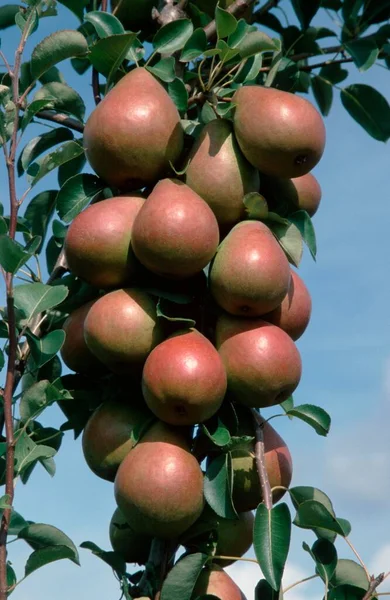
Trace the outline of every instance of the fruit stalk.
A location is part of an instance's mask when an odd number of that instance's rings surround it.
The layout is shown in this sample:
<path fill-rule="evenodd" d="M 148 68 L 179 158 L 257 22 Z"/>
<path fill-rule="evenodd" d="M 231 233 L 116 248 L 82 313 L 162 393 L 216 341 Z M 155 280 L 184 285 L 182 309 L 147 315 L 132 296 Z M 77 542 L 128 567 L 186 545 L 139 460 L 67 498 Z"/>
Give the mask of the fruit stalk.
<path fill-rule="evenodd" d="M 258 412 L 254 409 L 252 409 L 252 413 L 255 423 L 255 436 L 256 440 L 255 447 L 255 459 L 261 487 L 263 503 L 268 510 L 272 510 L 272 493 L 266 468 L 265 461 L 265 454 L 263 430 L 264 422 Z"/>

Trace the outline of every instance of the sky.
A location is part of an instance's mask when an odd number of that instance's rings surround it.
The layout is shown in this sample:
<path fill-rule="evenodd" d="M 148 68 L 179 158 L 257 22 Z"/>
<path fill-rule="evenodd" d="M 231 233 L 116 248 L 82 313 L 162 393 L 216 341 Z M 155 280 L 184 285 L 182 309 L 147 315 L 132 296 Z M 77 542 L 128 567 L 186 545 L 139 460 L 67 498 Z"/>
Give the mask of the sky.
<path fill-rule="evenodd" d="M 352 522 L 351 540 L 370 570 L 375 573 L 390 570 L 390 438 L 387 433 L 390 416 L 390 280 L 388 276 L 389 253 L 390 194 L 389 190 L 390 160 L 389 146 L 374 140 L 346 113 L 335 89 L 335 100 L 330 114 L 326 119 L 327 142 L 324 156 L 314 172 L 323 189 L 323 200 L 314 221 L 317 237 L 318 255 L 316 264 L 306 252 L 299 271 L 312 294 L 313 310 L 311 322 L 305 334 L 297 343 L 303 360 L 303 378 L 294 396 L 296 404 L 311 403 L 321 405 L 332 415 L 332 428 L 328 438 L 320 437 L 305 424 L 297 420 L 279 419 L 273 423 L 290 447 L 294 463 L 293 485 L 313 485 L 325 491 L 332 499 L 337 515 L 347 518 Z M 53 479 L 41 468 L 36 469 L 26 487 L 19 481 L 16 486 L 15 507 L 25 518 L 57 526 L 70 536 L 77 545 L 88 539 L 109 550 L 108 525 L 115 506 L 112 484 L 99 479 L 90 472 L 82 455 L 80 442 L 67 433 L 56 459 L 57 473 Z M 85 550 L 80 549 L 81 568 L 66 560 L 46 566 L 32 575 L 16 589 L 12 597 L 16 600 L 45 600 L 55 596 L 57 600 L 89 596 L 99 600 L 120 598 L 118 585 L 109 568 Z M 290 553 L 285 574 L 285 586 L 314 573 L 310 556 L 302 550 L 302 542 L 314 543 L 314 534 L 294 528 Z M 261 574 L 257 565 L 240 561 L 228 569 L 249 600 L 253 600 L 253 590 Z M 348 83 L 366 83 L 378 89 L 390 100 L 390 79 L 387 71 L 375 65 L 367 73 L 360 73 L 353 67 Z M 30 37 L 27 53 L 45 35 L 56 29 L 77 27 L 77 21 L 69 11 L 59 6 L 59 18 L 43 20 L 38 31 Z M 87 115 L 93 109 L 90 73 L 80 78 L 64 63 L 60 66 L 68 81 L 87 101 Z M 323 591 L 316 580 L 297 587 L 286 594 L 287 600 L 319 600 Z M 24 564 L 30 551 L 23 541 L 10 545 L 10 558 L 19 577 L 23 574 Z M 13 28 L 2 33 L 2 49 L 10 60 L 17 41 L 17 30 Z M 59 426 L 64 420 L 63 414 L 53 407 L 44 414 L 45 425 Z M 7 204 L 4 165 L 0 167 L 1 200 Z M 354 558 L 343 540 L 337 543 L 339 557 Z M 46 178 L 35 192 L 57 186 L 55 175 Z M 328 26 L 333 25 L 323 16 L 312 24 Z M 42 128 L 33 126 L 29 136 L 37 135 Z M 381 591 L 390 591 L 390 579 L 382 586 Z M 24 192 L 25 182 L 19 181 L 18 192 Z"/>

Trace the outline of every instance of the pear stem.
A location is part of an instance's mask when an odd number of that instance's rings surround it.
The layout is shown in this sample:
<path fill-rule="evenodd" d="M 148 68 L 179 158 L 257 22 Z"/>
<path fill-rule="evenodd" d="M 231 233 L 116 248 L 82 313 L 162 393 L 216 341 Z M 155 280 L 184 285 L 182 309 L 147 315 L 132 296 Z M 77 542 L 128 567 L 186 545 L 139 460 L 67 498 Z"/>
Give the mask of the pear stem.
<path fill-rule="evenodd" d="M 264 422 L 260 414 L 254 409 L 252 409 L 252 413 L 255 423 L 255 436 L 256 440 L 255 447 L 255 455 L 256 465 L 259 477 L 262 493 L 263 503 L 268 510 L 271 510 L 273 505 L 272 498 L 272 493 L 267 471 L 266 469 L 265 460 L 264 433 L 263 435 Z"/>

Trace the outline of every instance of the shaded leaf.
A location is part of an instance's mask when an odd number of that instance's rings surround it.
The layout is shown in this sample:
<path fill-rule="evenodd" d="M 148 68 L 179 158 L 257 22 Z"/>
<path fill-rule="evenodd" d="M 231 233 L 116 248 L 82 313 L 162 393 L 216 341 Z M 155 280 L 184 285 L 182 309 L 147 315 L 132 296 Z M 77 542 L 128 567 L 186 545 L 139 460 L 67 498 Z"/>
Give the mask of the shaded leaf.
<path fill-rule="evenodd" d="M 66 223 L 70 223 L 96 196 L 99 193 L 104 189 L 105 185 L 102 180 L 94 175 L 88 174 L 79 174 L 67 180 L 58 193 L 56 201 L 56 208 L 61 219 Z"/>
<path fill-rule="evenodd" d="M 59 529 L 51 525 L 40 523 L 33 523 L 22 529 L 18 534 L 18 538 L 24 540 L 35 550 L 43 549 L 48 547 L 52 548 L 56 546 L 67 547 L 72 553 L 72 561 L 79 565 L 79 557 L 77 549 L 75 545 L 67 535 Z"/>
<path fill-rule="evenodd" d="M 306 422 L 315 430 L 318 435 L 325 436 L 329 433 L 331 423 L 331 419 L 328 413 L 320 407 L 308 404 L 302 404 L 294 407 L 287 412 L 287 414 L 298 418 Z"/>
<path fill-rule="evenodd" d="M 20 5 L 12 4 L 8 4 L 0 7 L 0 29 L 5 29 L 15 24 L 15 16 L 19 13 L 20 9 Z"/>
<path fill-rule="evenodd" d="M 168 84 L 168 92 L 170 96 L 174 102 L 179 112 L 184 112 L 187 110 L 188 100 L 188 92 L 183 81 L 177 77 L 174 81 Z"/>
<path fill-rule="evenodd" d="M 311 0 L 308 3 L 307 0 L 292 0 L 292 5 L 300 23 L 303 29 L 307 29 L 311 21 L 319 9 L 321 4 L 321 0 Z"/>
<path fill-rule="evenodd" d="M 348 537 L 350 535 L 352 528 L 351 523 L 347 520 L 343 518 L 337 518 L 337 520 L 342 529 L 344 533 L 344 537 Z"/>
<path fill-rule="evenodd" d="M 21 120 L 21 127 L 22 133 L 34 117 L 39 111 L 46 109 L 54 109 L 55 98 L 45 97 L 47 98 L 37 100 L 33 100 L 30 104 L 28 104 Z"/>
<path fill-rule="evenodd" d="M 62 187 L 69 179 L 82 171 L 86 163 L 86 159 L 85 154 L 80 154 L 79 156 L 65 163 L 58 168 L 57 177 L 60 187 Z"/>
<path fill-rule="evenodd" d="M 348 71 L 340 66 L 342 65 L 335 63 L 337 64 L 330 64 L 323 66 L 319 72 L 319 76 L 323 79 L 325 79 L 331 83 L 337 84 L 341 82 L 346 79 L 348 75 Z"/>
<path fill-rule="evenodd" d="M 27 560 L 25 567 L 25 576 L 29 575 L 38 569 L 50 563 L 60 560 L 64 559 L 68 559 L 72 560 L 74 558 L 73 553 L 68 547 L 64 546 L 49 546 L 35 551 L 31 554 Z"/>
<path fill-rule="evenodd" d="M 158 301 L 156 307 L 156 314 L 158 318 L 162 318 L 172 323 L 177 324 L 178 328 L 187 328 L 193 327 L 197 324 L 192 318 L 176 316 L 177 313 L 174 309 L 175 315 L 170 315 L 169 310 L 173 308 L 175 309 L 175 305 L 168 300 L 161 297 Z"/>
<path fill-rule="evenodd" d="M 162 54 L 172 54 L 177 51 L 182 49 L 190 38 L 193 32 L 193 25 L 191 21 L 187 19 L 180 19 L 167 24 L 158 30 L 153 39 L 153 44 L 154 50 Z"/>
<path fill-rule="evenodd" d="M 294 266 L 298 267 L 302 258 L 303 250 L 303 242 L 301 233 L 294 223 L 286 224 L 287 225 L 272 221 L 267 223 L 278 240 L 281 246 L 285 252 L 289 260 Z"/>
<path fill-rule="evenodd" d="M 86 541 L 82 543 L 81 542 L 80 547 L 84 549 L 90 550 L 93 554 L 101 559 L 119 574 L 126 574 L 126 564 L 124 560 L 123 561 L 123 556 L 116 552 L 110 551 L 105 551 L 100 548 L 94 543 L 89 541 Z"/>
<path fill-rule="evenodd" d="M 3 510 L 11 508 L 10 501 L 10 496 L 7 494 L 6 494 L 0 497 L 0 510 Z"/>
<path fill-rule="evenodd" d="M 232 477 L 231 460 L 229 454 L 222 454 L 211 461 L 206 471 L 204 485 L 204 494 L 207 502 L 217 515 L 229 519 L 233 519 L 237 517 L 232 501 Z"/>
<path fill-rule="evenodd" d="M 216 423 L 214 427 L 211 426 L 213 425 L 212 421 L 208 422 L 202 424 L 202 429 L 206 436 L 217 446 L 222 447 L 227 445 L 231 440 L 230 432 L 225 426 L 222 421 L 218 418 Z"/>
<path fill-rule="evenodd" d="M 43 445 L 38 445 L 24 432 L 20 433 L 17 433 L 17 439 L 15 449 L 15 472 L 20 475 L 30 466 L 34 464 L 42 458 L 50 458 L 56 454 L 56 450 L 51 447 Z"/>
<path fill-rule="evenodd" d="M 264 196 L 256 192 L 252 192 L 244 195 L 243 201 L 248 219 L 265 219 L 268 215 L 268 206 Z"/>
<path fill-rule="evenodd" d="M 203 567 L 209 558 L 207 554 L 199 553 L 190 554 L 179 560 L 169 572 L 163 584 L 161 592 L 161 600 L 191 600 L 194 587 Z"/>
<path fill-rule="evenodd" d="M 269 510 L 261 503 L 258 507 L 256 512 L 254 528 L 254 546 L 255 554 L 265 578 L 271 587 L 275 590 L 279 590 L 281 583 L 284 569 L 289 550 L 291 533 L 291 516 L 287 504 L 283 503 L 276 506 Z"/>
<path fill-rule="evenodd" d="M 184 46 L 180 57 L 180 61 L 184 62 L 188 62 L 193 60 L 202 54 L 206 50 L 207 46 L 207 40 L 206 35 L 203 28 L 197 28 L 192 34 Z"/>
<path fill-rule="evenodd" d="M 376 140 L 386 142 L 390 137 L 390 106 L 386 99 L 375 89 L 365 84 L 354 84 L 344 88 L 341 92 L 341 100 L 344 107 L 355 120 Z"/>
<path fill-rule="evenodd" d="M 309 249 L 312 256 L 315 261 L 317 252 L 317 248 L 315 230 L 311 218 L 305 210 L 299 210 L 289 215 L 289 221 L 295 224 L 299 230 L 304 241 Z"/>
<path fill-rule="evenodd" d="M 360 38 L 344 44 L 344 46 L 353 59 L 354 62 L 358 69 L 363 72 L 369 69 L 374 64 L 377 59 L 379 54 L 379 50 L 375 41 L 371 38 Z"/>
<path fill-rule="evenodd" d="M 85 38 L 80 32 L 73 30 L 61 30 L 55 32 L 42 40 L 33 50 L 30 63 L 31 74 L 34 79 L 37 79 L 50 68 L 54 65 L 68 58 L 86 55 L 88 51 L 87 43 Z"/>
<path fill-rule="evenodd" d="M 305 542 L 302 547 L 311 555 L 316 564 L 316 571 L 325 583 L 328 584 L 335 571 L 338 558 L 336 549 L 333 543 L 325 539 L 317 539 L 311 549 Z"/>
<path fill-rule="evenodd" d="M 53 214 L 57 195 L 57 190 L 48 190 L 37 195 L 30 201 L 26 209 L 24 216 L 29 223 L 31 228 L 31 233 L 34 237 L 36 235 L 41 237 L 42 239 L 41 243 L 37 249 L 37 254 L 41 251 L 49 222 Z"/>
<path fill-rule="evenodd" d="M 283 600 L 283 594 L 282 590 L 276 592 L 265 579 L 261 579 L 256 586 L 255 591 L 255 600 Z"/>
<path fill-rule="evenodd" d="M 26 390 L 22 394 L 21 400 L 19 406 L 20 416 L 23 421 L 26 421 L 32 417 L 36 416 L 44 407 L 48 405 L 48 400 L 47 391 L 50 384 L 48 380 L 42 380 L 34 383 Z"/>
<path fill-rule="evenodd" d="M 12 509 L 9 531 L 8 531 L 10 535 L 18 535 L 19 532 L 29 524 L 32 523 L 27 521 L 19 514 L 19 513 Z"/>
<path fill-rule="evenodd" d="M 311 84 L 314 96 L 319 108 L 322 115 L 326 116 L 329 114 L 333 99 L 333 90 L 332 85 L 325 80 L 319 76 L 312 76 L 311 80 Z"/>
<path fill-rule="evenodd" d="M 73 88 L 66 84 L 61 82 L 50 82 L 41 87 L 36 93 L 34 97 L 35 100 L 49 98 L 54 98 L 53 103 L 57 112 L 63 112 L 74 116 L 81 121 L 82 123 L 85 115 L 85 105 L 83 100 L 79 94 Z"/>
<path fill-rule="evenodd" d="M 369 584 L 366 574 L 362 566 L 353 560 L 347 559 L 339 559 L 334 573 L 330 581 L 331 587 L 336 587 L 348 584 L 365 591 L 367 591 Z"/>

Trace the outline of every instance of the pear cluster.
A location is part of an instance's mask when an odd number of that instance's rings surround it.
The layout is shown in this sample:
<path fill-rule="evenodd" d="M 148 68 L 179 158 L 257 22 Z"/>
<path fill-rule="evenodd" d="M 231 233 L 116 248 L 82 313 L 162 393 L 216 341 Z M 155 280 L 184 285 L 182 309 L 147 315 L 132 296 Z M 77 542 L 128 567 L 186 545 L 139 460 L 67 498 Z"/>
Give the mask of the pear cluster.
<path fill-rule="evenodd" d="M 152 537 L 180 540 L 210 509 L 204 504 L 202 459 L 212 460 L 213 454 L 194 435 L 194 428 L 214 417 L 225 403 L 233 401 L 241 415 L 238 434 L 245 441 L 232 449 L 233 501 L 239 519 L 228 521 L 212 515 L 218 535 L 217 556 L 243 555 L 252 544 L 253 513 L 262 498 L 255 462 L 253 418 L 249 409 L 267 408 L 286 400 L 298 386 L 301 375 L 301 358 L 295 342 L 307 328 L 311 311 L 310 294 L 269 227 L 261 220 L 247 219 L 243 197 L 250 192 L 261 192 L 272 210 L 291 205 L 314 215 L 322 194 L 311 170 L 320 159 L 326 136 L 320 115 L 308 101 L 286 92 L 254 85 L 240 88 L 233 99 L 236 106 L 233 121 L 218 118 L 206 124 L 189 150 L 178 111 L 162 85 L 144 68 L 136 68 L 122 78 L 92 112 L 85 127 L 84 146 L 90 165 L 115 193 L 113 197 L 91 204 L 74 219 L 65 238 L 66 259 L 72 274 L 96 288 L 96 298 L 73 311 L 64 324 L 66 339 L 61 356 L 70 369 L 88 376 L 110 374 L 125 384 L 122 400 L 106 401 L 91 415 L 83 433 L 83 452 L 88 465 L 97 476 L 113 482 L 117 507 L 110 525 L 111 544 L 131 562 L 146 563 Z M 271 486 L 290 486 L 292 463 L 288 447 L 268 422 L 264 424 L 266 466 Z M 187 308 L 178 302 L 173 321 L 162 318 L 158 302 L 161 288 L 165 295 L 192 292 L 196 326 L 185 326 L 180 319 Z M 195 594 L 213 594 L 215 580 L 234 586 L 220 567 L 228 564 L 227 559 L 202 575 Z M 136 444 L 133 434 L 146 419 L 150 425 Z M 171 167 L 187 165 L 183 175 L 174 174 Z M 206 272 L 208 280 L 202 292 L 196 289 Z M 244 598 L 232 588 L 231 598 Z M 283 495 L 279 488 L 274 495 L 275 502 Z M 175 328 L 175 317 L 182 324 Z"/>

